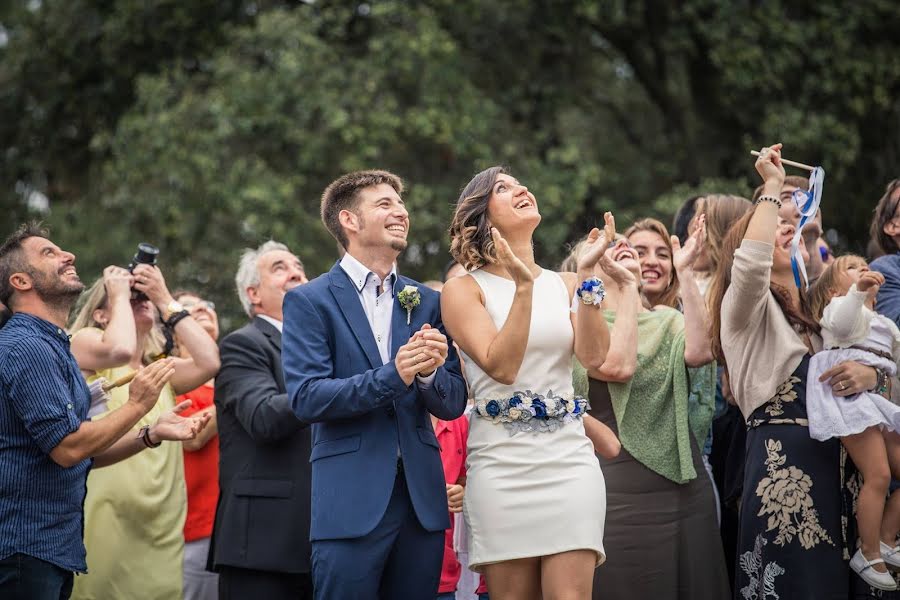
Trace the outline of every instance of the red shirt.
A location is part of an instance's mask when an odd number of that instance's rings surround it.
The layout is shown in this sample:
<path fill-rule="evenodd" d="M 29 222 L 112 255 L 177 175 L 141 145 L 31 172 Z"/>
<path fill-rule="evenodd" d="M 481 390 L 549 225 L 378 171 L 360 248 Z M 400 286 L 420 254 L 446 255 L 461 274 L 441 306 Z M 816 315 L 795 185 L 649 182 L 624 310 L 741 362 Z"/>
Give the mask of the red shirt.
<path fill-rule="evenodd" d="M 435 426 L 435 434 L 441 450 L 441 457 L 446 483 L 455 484 L 466 475 L 465 463 L 466 459 L 466 448 L 469 426 L 467 416 L 462 416 L 450 422 L 438 420 Z M 442 571 L 438 593 L 455 592 L 460 577 L 461 567 L 453 548 L 453 514 L 451 514 L 451 526 L 445 531 L 445 545 Z"/>
<path fill-rule="evenodd" d="M 198 451 L 184 451 L 184 469 L 187 492 L 187 515 L 184 527 L 185 542 L 189 542 L 211 536 L 219 491 L 218 484 L 219 460 L 219 441 L 217 433 Z M 192 406 L 181 413 L 185 417 L 213 405 L 214 387 L 208 383 L 177 398 L 177 403 L 189 399 L 193 402 Z"/>

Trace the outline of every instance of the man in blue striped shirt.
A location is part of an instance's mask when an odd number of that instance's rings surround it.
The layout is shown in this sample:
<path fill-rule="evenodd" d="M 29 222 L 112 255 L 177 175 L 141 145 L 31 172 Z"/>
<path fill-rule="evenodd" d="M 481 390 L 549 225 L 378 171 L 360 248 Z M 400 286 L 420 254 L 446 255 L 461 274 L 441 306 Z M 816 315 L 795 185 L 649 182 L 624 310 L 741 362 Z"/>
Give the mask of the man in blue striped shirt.
<path fill-rule="evenodd" d="M 129 401 L 97 422 L 86 420 L 91 394 L 69 349 L 69 339 L 64 329 L 70 309 L 84 287 L 75 270 L 75 255 L 60 249 L 47 238 L 47 232 L 33 225 L 20 227 L 0 248 L 0 301 L 12 310 L 13 316 L 0 331 L 0 599 L 56 600 L 69 598 L 74 572 L 86 572 L 83 532 L 83 507 L 87 475 L 93 460 L 107 454 L 110 462 L 130 456 L 151 444 L 126 434 L 152 408 L 173 371 L 170 360 L 160 360 L 141 370 L 130 386 Z"/>

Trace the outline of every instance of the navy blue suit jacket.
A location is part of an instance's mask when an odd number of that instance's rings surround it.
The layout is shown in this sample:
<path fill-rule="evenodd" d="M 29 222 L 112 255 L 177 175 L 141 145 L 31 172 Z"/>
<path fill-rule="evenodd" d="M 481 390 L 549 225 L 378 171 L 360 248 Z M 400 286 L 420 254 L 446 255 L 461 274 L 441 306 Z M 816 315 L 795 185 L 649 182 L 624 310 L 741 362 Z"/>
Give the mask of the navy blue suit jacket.
<path fill-rule="evenodd" d="M 419 521 L 427 531 L 440 531 L 449 527 L 446 491 L 439 448 L 428 413 L 445 420 L 455 419 L 464 412 L 467 395 L 458 357 L 451 343 L 446 364 L 437 370 L 432 386 L 425 390 L 415 381 L 408 387 L 399 376 L 393 360 L 398 350 L 425 322 L 445 333 L 440 316 L 439 294 L 405 277 L 398 277 L 394 289 L 390 361 L 383 365 L 378 348 L 356 288 L 338 262 L 328 273 L 290 291 L 284 299 L 283 363 L 286 386 L 296 417 L 313 425 L 311 527 L 311 540 L 360 538 L 374 530 L 384 514 L 392 494 L 400 448 L 409 495 Z M 405 285 L 414 285 L 420 290 L 421 302 L 412 312 L 410 325 L 396 295 Z"/>

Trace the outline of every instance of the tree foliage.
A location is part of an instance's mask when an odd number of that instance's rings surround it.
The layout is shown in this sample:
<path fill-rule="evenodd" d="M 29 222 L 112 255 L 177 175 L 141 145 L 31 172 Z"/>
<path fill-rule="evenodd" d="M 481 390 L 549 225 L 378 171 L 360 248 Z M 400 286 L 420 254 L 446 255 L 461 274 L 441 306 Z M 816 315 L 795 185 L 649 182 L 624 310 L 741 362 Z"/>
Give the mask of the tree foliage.
<path fill-rule="evenodd" d="M 445 0 L 346 2 L 288 2 L 129 0 L 123 2 L 34 0 L 24 7 L 0 9 L 0 21 L 9 41 L 0 48 L 0 133 L 5 151 L 0 160 L 3 208 L 13 221 L 24 217 L 32 189 L 49 196 L 55 237 L 79 253 L 82 272 L 99 273 L 104 264 L 127 261 L 139 240 L 159 244 L 172 282 L 199 288 L 226 308 L 226 318 L 239 314 L 231 285 L 240 249 L 272 237 L 289 243 L 314 275 L 328 268 L 338 253 L 318 218 L 318 199 L 325 184 L 345 170 L 377 167 L 391 169 L 406 178 L 412 220 L 411 247 L 403 258 L 403 271 L 422 279 L 436 276 L 447 259 L 447 225 L 457 193 L 475 172 L 493 164 L 505 164 L 537 194 L 543 218 L 537 237 L 539 260 L 550 266 L 607 210 L 615 210 L 622 225 L 641 215 L 668 219 L 688 190 L 750 192 L 755 181 L 748 149 L 783 140 L 786 156 L 826 166 L 825 226 L 839 226 L 854 251 L 864 245 L 866 225 L 884 182 L 896 176 L 900 146 L 900 58 L 896 36 L 900 7 L 891 1 L 767 3 L 688 0 L 677 3 L 571 0 L 564 2 Z"/>

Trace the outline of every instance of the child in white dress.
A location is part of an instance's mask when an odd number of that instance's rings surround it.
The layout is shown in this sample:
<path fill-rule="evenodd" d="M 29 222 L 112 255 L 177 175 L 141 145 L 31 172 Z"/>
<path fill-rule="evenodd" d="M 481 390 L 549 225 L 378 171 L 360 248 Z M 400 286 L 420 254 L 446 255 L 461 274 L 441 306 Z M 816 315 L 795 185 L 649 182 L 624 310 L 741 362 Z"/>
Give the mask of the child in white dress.
<path fill-rule="evenodd" d="M 900 548 L 895 545 L 900 528 L 900 495 L 894 495 L 886 504 L 885 500 L 892 474 L 900 475 L 900 408 L 888 400 L 889 382 L 897 373 L 897 361 L 900 356 L 900 330 L 893 321 L 873 311 L 876 295 L 884 280 L 883 275 L 869 270 L 865 260 L 857 256 L 849 255 L 838 258 L 810 288 L 810 302 L 813 315 L 820 323 L 824 351 L 815 354 L 810 362 L 806 397 L 810 436 L 817 440 L 839 438 L 862 475 L 857 511 L 860 546 L 849 564 L 868 584 L 883 590 L 894 590 L 898 586 L 883 563 L 900 568 Z M 851 386 L 841 378 L 841 363 L 855 361 L 877 368 L 878 382 L 874 389 L 854 395 L 841 393 Z"/>

